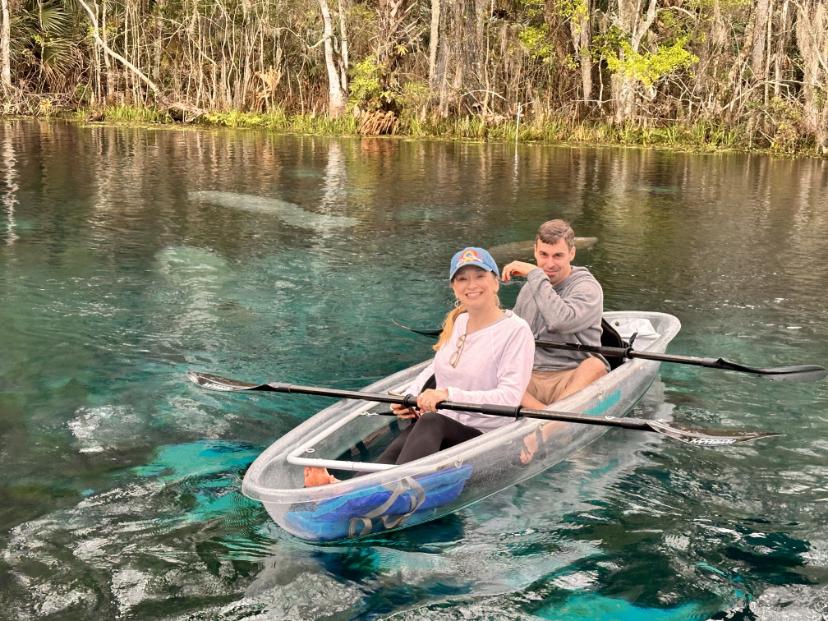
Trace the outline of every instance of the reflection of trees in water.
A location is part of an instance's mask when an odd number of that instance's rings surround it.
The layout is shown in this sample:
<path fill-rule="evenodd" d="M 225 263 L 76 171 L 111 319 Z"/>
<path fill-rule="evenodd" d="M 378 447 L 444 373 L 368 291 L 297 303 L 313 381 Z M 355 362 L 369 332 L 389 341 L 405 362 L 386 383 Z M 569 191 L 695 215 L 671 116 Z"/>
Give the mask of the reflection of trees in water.
<path fill-rule="evenodd" d="M 3 184 L 4 184 L 2 201 L 6 212 L 6 245 L 12 245 L 18 238 L 16 232 L 15 207 L 18 203 L 17 193 L 19 189 L 17 182 L 15 140 L 19 135 L 19 125 L 15 123 L 5 124 L 0 131 L 2 138 L 2 156 L 0 160 L 3 164 Z"/>

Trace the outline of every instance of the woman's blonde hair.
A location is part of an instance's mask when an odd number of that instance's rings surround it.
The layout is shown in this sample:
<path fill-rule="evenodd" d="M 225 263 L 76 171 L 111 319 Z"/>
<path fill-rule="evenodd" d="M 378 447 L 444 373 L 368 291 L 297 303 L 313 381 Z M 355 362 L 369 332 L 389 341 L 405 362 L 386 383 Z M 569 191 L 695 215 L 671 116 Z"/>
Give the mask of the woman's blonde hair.
<path fill-rule="evenodd" d="M 449 311 L 444 319 L 439 337 L 437 341 L 433 346 L 433 350 L 436 351 L 440 350 L 448 341 L 453 331 L 453 327 L 458 316 L 466 311 L 462 304 L 460 304 Z"/>

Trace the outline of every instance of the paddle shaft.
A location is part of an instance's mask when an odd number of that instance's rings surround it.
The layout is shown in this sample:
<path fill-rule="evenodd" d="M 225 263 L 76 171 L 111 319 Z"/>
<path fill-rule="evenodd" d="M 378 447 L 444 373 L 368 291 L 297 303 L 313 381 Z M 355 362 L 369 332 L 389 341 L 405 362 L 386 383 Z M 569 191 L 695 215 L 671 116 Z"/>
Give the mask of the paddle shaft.
<path fill-rule="evenodd" d="M 796 381 L 814 381 L 824 378 L 828 372 L 825 368 L 817 365 L 797 365 L 780 367 L 762 368 L 751 367 L 726 360 L 722 358 L 710 358 L 641 351 L 620 347 L 594 346 L 582 344 L 562 343 L 540 340 L 536 340 L 536 345 L 549 348 L 602 354 L 609 357 L 636 358 L 654 361 L 676 363 L 753 374 L 775 380 Z"/>
<path fill-rule="evenodd" d="M 640 352 L 631 348 L 604 346 L 594 346 L 583 344 L 563 343 L 541 340 L 535 340 L 537 346 L 570 351 L 575 351 L 600 354 L 613 358 L 637 358 L 663 362 L 674 362 L 692 365 L 720 368 L 728 368 L 732 365 L 737 367 L 733 370 L 742 370 L 744 367 L 730 363 L 720 358 L 707 358 L 688 356 L 682 356 L 645 352 Z M 400 326 L 412 332 L 425 336 L 439 336 L 440 330 L 435 329 L 415 329 L 396 322 Z"/>
<path fill-rule="evenodd" d="M 536 340 L 536 345 L 555 349 L 602 354 L 609 357 L 628 358 L 637 358 L 663 362 L 679 362 L 685 364 L 709 367 L 717 366 L 727 362 L 721 359 L 674 355 L 648 352 L 641 352 L 630 348 L 602 346 L 593 346 L 582 344 L 551 342 L 553 341 Z"/>
<path fill-rule="evenodd" d="M 413 395 L 395 396 L 383 393 L 375 393 L 272 382 L 264 384 L 248 384 L 205 374 L 190 372 L 189 376 L 192 381 L 206 388 L 224 391 L 259 391 L 303 394 L 345 399 L 352 399 L 403 405 L 410 408 L 416 407 L 417 397 Z M 631 418 L 613 418 L 593 417 L 567 413 L 530 409 L 517 406 L 485 405 L 447 401 L 439 403 L 439 409 L 479 413 L 496 416 L 502 416 L 517 419 L 523 417 L 554 421 L 558 421 L 657 432 L 647 420 Z"/>
<path fill-rule="evenodd" d="M 731 445 L 777 434 L 772 432 L 755 432 L 736 430 L 677 429 L 662 421 L 651 421 L 633 418 L 594 417 L 568 413 L 495 405 L 483 405 L 445 401 L 438 404 L 439 408 L 515 418 L 527 417 L 545 420 L 621 428 L 659 433 L 680 441 L 698 445 L 715 446 Z M 279 383 L 254 384 L 209 374 L 190 371 L 187 375 L 190 380 L 200 386 L 211 390 L 231 392 L 246 391 L 261 391 L 303 394 L 397 404 L 410 408 L 416 406 L 416 397 L 412 395 L 398 396 L 385 393 L 375 393 Z"/>

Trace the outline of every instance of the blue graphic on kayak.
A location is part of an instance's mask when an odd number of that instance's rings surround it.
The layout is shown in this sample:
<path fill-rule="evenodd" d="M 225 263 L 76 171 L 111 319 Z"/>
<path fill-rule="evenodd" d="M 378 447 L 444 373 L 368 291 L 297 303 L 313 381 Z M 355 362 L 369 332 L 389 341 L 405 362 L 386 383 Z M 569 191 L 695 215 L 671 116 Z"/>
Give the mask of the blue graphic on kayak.
<path fill-rule="evenodd" d="M 470 464 L 419 476 L 411 476 L 383 485 L 375 485 L 320 502 L 300 505 L 286 514 L 285 519 L 287 525 L 309 539 L 327 541 L 368 535 L 376 530 L 381 531 L 401 526 L 414 516 L 452 502 L 461 494 L 472 472 Z"/>

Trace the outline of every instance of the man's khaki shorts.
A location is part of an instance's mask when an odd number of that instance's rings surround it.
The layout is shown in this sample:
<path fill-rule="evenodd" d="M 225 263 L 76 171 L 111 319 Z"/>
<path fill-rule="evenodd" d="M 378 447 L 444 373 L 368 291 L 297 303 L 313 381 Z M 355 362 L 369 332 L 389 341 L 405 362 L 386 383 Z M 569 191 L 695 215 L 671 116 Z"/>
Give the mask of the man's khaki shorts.
<path fill-rule="evenodd" d="M 527 392 L 543 403 L 548 404 L 558 400 L 569 384 L 577 369 L 577 367 L 571 369 L 556 371 L 533 371 L 530 382 L 527 388 Z"/>

